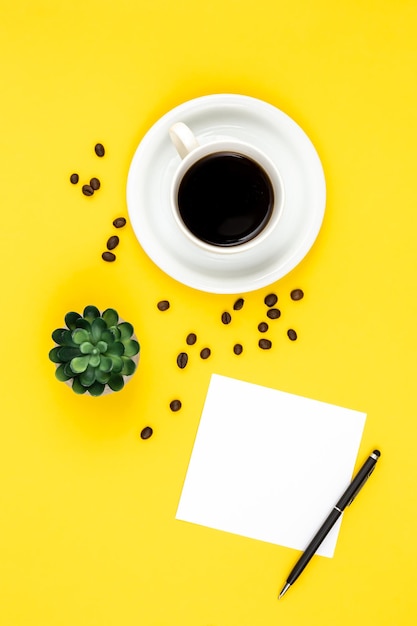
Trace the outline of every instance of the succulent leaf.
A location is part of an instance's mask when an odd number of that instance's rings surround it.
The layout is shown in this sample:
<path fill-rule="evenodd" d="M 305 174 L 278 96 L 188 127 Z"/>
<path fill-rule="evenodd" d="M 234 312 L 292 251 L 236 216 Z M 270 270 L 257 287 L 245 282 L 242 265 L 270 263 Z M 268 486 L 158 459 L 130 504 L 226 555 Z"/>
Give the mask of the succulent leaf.
<path fill-rule="evenodd" d="M 79 375 L 79 379 L 82 385 L 86 387 L 89 387 L 94 383 L 95 379 L 95 368 L 89 365 L 86 370 Z"/>
<path fill-rule="evenodd" d="M 58 355 L 58 352 L 61 348 L 59 346 L 55 346 L 57 347 L 52 348 L 49 353 L 49 358 L 52 362 L 57 363 L 61 363 L 61 361 Z"/>
<path fill-rule="evenodd" d="M 101 382 L 99 383 L 105 384 L 107 383 L 111 376 L 111 372 L 105 372 L 99 369 L 97 369 L 96 372 L 96 381 Z"/>
<path fill-rule="evenodd" d="M 128 357 L 124 356 L 122 356 L 123 366 L 123 368 L 121 372 L 122 375 L 129 376 L 133 374 L 135 372 L 136 366 L 135 362 Z"/>
<path fill-rule="evenodd" d="M 118 374 L 113 374 L 110 378 L 108 382 L 109 387 L 114 391 L 120 391 L 124 386 L 124 380 L 122 375 Z"/>
<path fill-rule="evenodd" d="M 82 328 L 86 330 L 90 333 L 91 333 L 91 325 L 89 321 L 81 317 L 82 318 L 77 319 L 76 322 L 76 328 Z"/>
<path fill-rule="evenodd" d="M 94 345 L 89 341 L 84 341 L 80 346 L 80 350 L 82 354 L 90 354 L 92 353 L 94 349 Z"/>
<path fill-rule="evenodd" d="M 80 345 L 84 342 L 88 341 L 91 339 L 90 334 L 87 330 L 80 328 L 78 328 L 73 331 L 72 332 L 72 338 L 75 344 Z"/>
<path fill-rule="evenodd" d="M 106 354 L 110 356 L 119 356 L 123 355 L 125 350 L 124 345 L 120 342 L 117 341 L 110 345 L 108 347 Z"/>
<path fill-rule="evenodd" d="M 92 323 L 94 319 L 100 317 L 100 312 L 97 307 L 96 307 L 92 305 L 87 305 L 89 306 L 86 306 L 83 313 L 83 317 L 88 321 Z"/>
<path fill-rule="evenodd" d="M 108 344 L 104 341 L 101 340 L 97 342 L 96 347 L 98 349 L 101 354 L 103 354 L 107 351 L 108 347 Z"/>
<path fill-rule="evenodd" d="M 64 364 L 64 371 L 68 378 L 74 378 L 75 375 L 71 368 L 71 362 L 68 362 Z"/>
<path fill-rule="evenodd" d="M 105 386 L 106 385 L 96 381 L 88 388 L 88 392 L 93 396 L 99 396 L 103 393 Z"/>
<path fill-rule="evenodd" d="M 80 351 L 78 347 L 72 347 L 64 346 L 59 348 L 57 355 L 60 360 L 60 362 L 66 362 L 70 361 L 74 358 L 80 356 Z"/>
<path fill-rule="evenodd" d="M 99 366 L 100 362 L 100 354 L 96 353 L 94 353 L 89 356 L 89 365 L 95 368 L 96 368 Z"/>
<path fill-rule="evenodd" d="M 77 356 L 71 360 L 70 366 L 74 374 L 79 374 L 83 372 L 88 368 L 90 356 L 88 355 L 83 355 L 81 356 Z"/>
<path fill-rule="evenodd" d="M 125 342 L 124 347 L 125 345 L 125 353 L 124 351 L 125 356 L 129 356 L 130 357 L 135 355 L 139 353 L 140 348 L 139 344 L 136 340 L 132 339 L 130 339 Z"/>
<path fill-rule="evenodd" d="M 121 338 L 121 332 L 117 326 L 112 326 L 109 330 L 113 337 L 115 341 L 119 341 Z"/>
<path fill-rule="evenodd" d="M 84 394 L 86 391 L 86 387 L 84 387 L 81 383 L 78 378 L 74 378 L 72 386 L 73 391 L 78 394 Z"/>
<path fill-rule="evenodd" d="M 122 322 L 117 326 L 121 333 L 121 338 L 123 341 L 128 339 L 133 336 L 134 329 L 132 325 L 128 322 Z"/>
<path fill-rule="evenodd" d="M 94 320 L 91 325 L 91 331 L 93 342 L 96 343 L 101 339 L 102 334 L 107 328 L 106 322 L 101 318 L 99 317 L 95 319 Z"/>
<path fill-rule="evenodd" d="M 111 326 L 116 326 L 117 323 L 119 318 L 118 314 L 116 310 L 111 308 L 108 308 L 103 312 L 102 317 L 105 321 L 108 328 L 113 327 Z"/>
<path fill-rule="evenodd" d="M 68 346 L 69 347 L 73 346 L 72 347 L 76 346 L 72 338 L 72 331 L 70 330 L 65 330 L 62 334 L 62 345 Z"/>
<path fill-rule="evenodd" d="M 112 372 L 116 373 L 120 373 L 122 371 L 123 367 L 123 362 L 121 357 L 116 355 L 111 355 L 110 357 L 112 361 Z"/>
<path fill-rule="evenodd" d="M 111 371 L 113 367 L 113 362 L 111 358 L 107 356 L 103 355 L 101 355 L 99 368 L 102 372 L 106 373 Z"/>
<path fill-rule="evenodd" d="M 75 312 L 68 312 L 65 316 L 65 322 L 67 326 L 70 330 L 74 330 L 76 327 L 76 320 L 81 319 L 81 315 L 79 313 Z"/>
<path fill-rule="evenodd" d="M 72 339 L 72 335 L 70 330 L 61 328 L 63 329 L 56 329 L 52 334 L 52 338 L 58 345 L 67 346 L 73 346 L 75 345 Z"/>
<path fill-rule="evenodd" d="M 115 342 L 115 337 L 113 333 L 109 330 L 104 330 L 106 331 L 103 331 L 101 336 L 101 340 L 106 342 L 109 345 Z"/>
<path fill-rule="evenodd" d="M 55 329 L 52 333 L 52 338 L 54 342 L 60 345 L 62 345 L 62 334 L 68 329 L 59 328 L 57 329 Z"/>
<path fill-rule="evenodd" d="M 73 375 L 69 376 L 64 372 L 66 364 L 60 364 L 55 371 L 55 375 L 58 380 L 62 382 L 69 380 L 72 376 Z"/>

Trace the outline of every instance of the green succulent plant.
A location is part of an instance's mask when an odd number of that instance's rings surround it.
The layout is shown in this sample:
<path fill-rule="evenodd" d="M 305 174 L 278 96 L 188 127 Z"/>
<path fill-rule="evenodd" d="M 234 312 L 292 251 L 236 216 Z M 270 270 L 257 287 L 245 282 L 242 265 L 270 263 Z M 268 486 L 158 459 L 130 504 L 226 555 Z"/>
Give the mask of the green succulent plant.
<path fill-rule="evenodd" d="M 57 379 L 63 382 L 72 381 L 72 388 L 75 393 L 82 394 L 87 392 L 93 396 L 100 396 L 104 391 L 107 384 L 113 391 L 120 391 L 124 386 L 126 378 L 131 376 L 135 372 L 140 348 L 139 344 L 134 337 L 134 328 L 129 322 L 119 321 L 119 315 L 115 309 L 108 308 L 101 314 L 97 307 L 90 305 L 85 307 L 82 315 L 76 312 L 70 312 L 65 315 L 66 328 L 59 328 L 53 331 L 52 338 L 57 345 L 50 350 L 49 355 L 50 360 L 57 365 L 55 373 Z"/>

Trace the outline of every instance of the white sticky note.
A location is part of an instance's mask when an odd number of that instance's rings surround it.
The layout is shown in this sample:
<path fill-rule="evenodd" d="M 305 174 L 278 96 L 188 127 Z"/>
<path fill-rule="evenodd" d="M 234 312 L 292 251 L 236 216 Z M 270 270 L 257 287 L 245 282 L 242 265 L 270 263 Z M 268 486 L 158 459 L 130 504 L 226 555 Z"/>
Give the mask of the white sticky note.
<path fill-rule="evenodd" d="M 231 378 L 213 374 L 211 380 L 181 495 L 176 519 L 300 550 L 304 549 L 350 482 L 362 435 L 366 417 L 364 413 Z M 317 553 L 329 557 L 333 556 L 340 525 L 340 519 L 320 547 Z"/>

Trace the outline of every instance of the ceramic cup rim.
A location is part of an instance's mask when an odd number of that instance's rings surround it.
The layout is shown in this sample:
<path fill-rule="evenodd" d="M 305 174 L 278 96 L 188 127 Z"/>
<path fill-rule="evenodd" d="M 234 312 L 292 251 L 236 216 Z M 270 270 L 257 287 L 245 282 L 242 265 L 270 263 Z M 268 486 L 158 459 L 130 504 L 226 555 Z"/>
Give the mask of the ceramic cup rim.
<path fill-rule="evenodd" d="M 215 253 L 220 256 L 241 253 L 257 246 L 267 238 L 277 226 L 284 210 L 285 192 L 282 178 L 277 168 L 270 158 L 262 151 L 251 144 L 236 139 L 222 139 L 200 145 L 192 150 L 182 159 L 173 177 L 171 185 L 170 198 L 171 211 L 177 226 L 185 237 L 194 245 L 207 251 Z M 200 239 L 191 232 L 183 221 L 180 215 L 177 200 L 179 187 L 186 172 L 197 162 L 204 157 L 223 152 L 232 152 L 248 157 L 260 165 L 267 175 L 271 183 L 274 197 L 274 204 L 271 215 L 262 231 L 244 243 L 228 246 L 222 246 L 208 243 Z"/>

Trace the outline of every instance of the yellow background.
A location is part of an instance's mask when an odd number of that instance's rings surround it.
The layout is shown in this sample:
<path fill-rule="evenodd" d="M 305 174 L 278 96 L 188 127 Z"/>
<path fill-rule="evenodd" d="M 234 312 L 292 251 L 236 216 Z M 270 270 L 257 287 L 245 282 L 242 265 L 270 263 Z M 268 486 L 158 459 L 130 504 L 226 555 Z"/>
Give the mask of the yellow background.
<path fill-rule="evenodd" d="M 417 5 L 415 1 L 327 0 L 229 0 L 55 1 L 0 0 L 1 358 L 0 623 L 5 626 L 326 626 L 374 623 L 397 626 L 415 623 L 417 616 L 416 400 L 417 306 L 416 285 Z M 311 252 L 293 272 L 270 287 L 245 295 L 245 306 L 226 328 L 219 318 L 236 297 L 201 293 L 177 283 L 155 267 L 139 246 L 129 224 L 121 231 L 116 263 L 106 265 L 100 257 L 116 216 L 126 215 L 125 184 L 131 158 L 142 136 L 162 114 L 189 98 L 221 92 L 242 93 L 264 99 L 286 112 L 305 129 L 319 152 L 326 175 L 328 197 L 324 225 Z M 175 514 L 211 372 L 227 375 L 367 412 L 368 416 L 356 466 L 377 446 L 383 454 L 372 480 L 344 517 L 334 559 L 315 557 L 297 585 L 278 603 L 276 595 L 298 554 L 292 550 L 177 521 Z M 139 372 L 120 394 L 100 398 L 78 397 L 56 380 L 48 356 L 51 330 L 62 325 L 65 313 L 88 304 L 114 307 L 135 326 L 142 348 Z M 263 297 L 272 290 L 279 295 L 282 318 L 271 324 L 272 351 L 258 349 L 256 324 L 264 318 Z M 178 370 L 175 360 L 191 330 L 200 337 L 186 370 Z M 103 186 L 91 199 L 81 195 L 80 186 L 95 174 Z M 289 291 L 301 286 L 307 295 L 300 303 L 290 302 Z M 92 148 L 100 140 L 108 150 L 104 159 L 97 159 Z M 208 362 L 198 358 L 198 349 L 207 344 L 213 351 Z M 143 442 L 139 433 L 146 424 L 154 428 L 153 438 Z M 155 306 L 160 299 L 170 299 L 171 309 L 163 314 Z M 230 348 L 236 340 L 244 344 L 245 352 L 237 358 Z M 172 414 L 168 402 L 180 397 L 183 410 Z M 299 341 L 287 341 L 286 328 L 295 327 Z M 73 170 L 81 175 L 78 187 L 68 183 Z"/>

